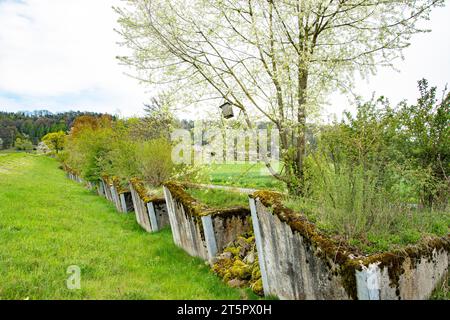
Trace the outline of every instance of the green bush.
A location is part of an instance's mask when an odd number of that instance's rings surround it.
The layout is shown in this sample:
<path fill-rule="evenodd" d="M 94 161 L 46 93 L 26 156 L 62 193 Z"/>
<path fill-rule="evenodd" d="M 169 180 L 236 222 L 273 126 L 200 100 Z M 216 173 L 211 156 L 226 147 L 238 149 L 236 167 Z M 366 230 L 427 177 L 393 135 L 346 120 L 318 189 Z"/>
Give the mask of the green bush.
<path fill-rule="evenodd" d="M 172 147 L 169 141 L 164 138 L 160 138 L 139 143 L 137 146 L 136 161 L 137 159 L 137 168 L 139 177 L 152 186 L 156 187 L 162 185 L 162 183 L 169 179 L 172 174 L 174 167 L 171 157 L 171 153 Z"/>
<path fill-rule="evenodd" d="M 435 98 L 435 88 L 429 89 L 425 81 L 420 82 L 421 97 L 415 106 L 409 106 L 402 104 L 395 110 L 391 108 L 385 98 L 363 104 L 358 107 L 356 115 L 347 113 L 343 121 L 321 127 L 316 135 L 315 143 L 310 145 L 305 162 L 305 187 L 304 198 L 290 197 L 286 202 L 287 206 L 303 212 L 324 231 L 344 238 L 370 252 L 383 251 L 393 247 L 415 243 L 427 235 L 444 236 L 448 234 L 450 223 L 448 205 L 450 166 L 448 145 L 450 128 L 450 94 L 439 104 Z"/>
<path fill-rule="evenodd" d="M 113 132 L 110 123 L 106 122 L 100 123 L 98 119 L 93 118 L 86 121 L 82 124 L 74 129 L 67 139 L 66 149 L 67 155 L 66 160 L 66 164 L 73 169 L 77 170 L 82 177 L 88 181 L 98 181 L 105 173 L 105 168 L 108 161 L 108 153 L 110 152 L 112 144 L 111 137 Z"/>
<path fill-rule="evenodd" d="M 15 141 L 15 146 L 16 150 L 29 152 L 33 150 L 33 145 L 31 141 L 25 138 L 17 138 Z"/>

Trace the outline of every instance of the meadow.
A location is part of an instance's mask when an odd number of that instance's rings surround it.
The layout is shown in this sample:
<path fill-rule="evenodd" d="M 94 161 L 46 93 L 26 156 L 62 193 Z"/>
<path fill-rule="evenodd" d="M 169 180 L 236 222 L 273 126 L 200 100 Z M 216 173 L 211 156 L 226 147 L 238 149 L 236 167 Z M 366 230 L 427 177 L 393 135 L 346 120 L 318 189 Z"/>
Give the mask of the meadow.
<path fill-rule="evenodd" d="M 256 298 L 250 291 L 230 288 L 211 272 L 204 262 L 187 254 L 173 244 L 170 229 L 154 234 L 145 233 L 136 223 L 134 215 L 119 214 L 111 203 L 66 178 L 64 172 L 58 169 L 57 161 L 47 157 L 20 153 L 0 155 L 0 299 L 243 299 Z M 81 289 L 69 290 L 66 284 L 68 267 L 74 265 L 81 268 Z"/>
<path fill-rule="evenodd" d="M 273 177 L 263 163 L 255 163 L 233 162 L 235 163 L 221 164 L 215 164 L 205 167 L 204 173 L 206 178 L 202 182 L 220 185 L 230 185 L 235 187 L 239 187 L 259 189 L 266 189 L 284 191 L 285 189 L 285 184 Z"/>

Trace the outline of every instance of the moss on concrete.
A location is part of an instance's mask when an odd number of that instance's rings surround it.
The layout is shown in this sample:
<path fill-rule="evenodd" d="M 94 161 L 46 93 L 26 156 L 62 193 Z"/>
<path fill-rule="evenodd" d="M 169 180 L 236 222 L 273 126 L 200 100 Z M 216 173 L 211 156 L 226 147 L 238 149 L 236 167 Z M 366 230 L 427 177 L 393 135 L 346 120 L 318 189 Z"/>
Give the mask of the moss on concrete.
<path fill-rule="evenodd" d="M 265 191 L 258 191 L 252 195 L 253 198 L 259 199 L 264 206 L 281 220 L 290 226 L 292 231 L 300 234 L 316 255 L 325 260 L 332 273 L 340 276 L 343 286 L 350 298 L 357 299 L 356 282 L 356 270 L 361 270 L 363 266 L 367 266 L 378 261 L 380 269 L 387 268 L 392 287 L 396 288 L 398 293 L 400 276 L 404 273 L 403 267 L 405 259 L 410 258 L 413 266 L 422 259 L 432 259 L 434 251 L 450 250 L 450 236 L 425 239 L 420 243 L 416 245 L 410 245 L 402 249 L 371 255 L 367 255 L 353 247 L 345 241 L 338 242 L 322 232 L 302 214 L 285 207 L 282 203 L 283 195 L 277 192 Z M 337 265 L 337 269 L 332 267 Z"/>
<path fill-rule="evenodd" d="M 186 190 L 187 186 L 181 183 L 173 182 L 168 182 L 164 185 L 171 193 L 173 198 L 174 198 L 182 204 L 184 208 L 186 213 L 193 217 L 212 216 L 219 216 L 226 217 L 235 216 L 246 217 L 250 215 L 250 211 L 248 207 L 238 206 L 231 207 L 227 208 L 212 208 L 191 196 Z"/>
<path fill-rule="evenodd" d="M 149 193 L 143 181 L 137 178 L 132 178 L 131 180 L 130 178 L 130 183 L 133 188 L 138 194 L 141 199 L 144 203 L 148 203 L 153 202 L 154 204 L 158 204 L 166 202 L 165 201 L 165 199 L 159 195 L 155 194 Z"/>

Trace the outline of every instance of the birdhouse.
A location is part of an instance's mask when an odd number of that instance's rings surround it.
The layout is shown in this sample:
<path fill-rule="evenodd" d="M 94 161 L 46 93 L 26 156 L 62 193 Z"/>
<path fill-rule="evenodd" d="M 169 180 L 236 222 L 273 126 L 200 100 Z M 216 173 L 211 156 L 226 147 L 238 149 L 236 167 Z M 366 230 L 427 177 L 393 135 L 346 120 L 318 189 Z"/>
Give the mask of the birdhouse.
<path fill-rule="evenodd" d="M 233 109 L 231 104 L 229 102 L 225 102 L 224 104 L 220 106 L 220 108 L 222 111 L 223 116 L 225 119 L 229 119 L 234 117 Z"/>

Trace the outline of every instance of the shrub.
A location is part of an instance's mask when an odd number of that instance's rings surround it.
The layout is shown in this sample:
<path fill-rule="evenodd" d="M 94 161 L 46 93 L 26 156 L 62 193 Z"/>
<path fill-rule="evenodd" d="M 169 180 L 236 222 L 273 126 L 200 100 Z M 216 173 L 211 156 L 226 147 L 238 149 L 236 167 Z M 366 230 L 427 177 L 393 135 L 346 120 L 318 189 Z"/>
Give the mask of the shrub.
<path fill-rule="evenodd" d="M 169 179 L 174 168 L 171 157 L 171 145 L 165 138 L 161 138 L 138 143 L 136 156 L 137 164 L 137 169 L 139 173 L 139 177 L 152 186 L 160 186 L 164 182 Z"/>
<path fill-rule="evenodd" d="M 84 116 L 81 120 L 77 119 L 73 128 L 67 139 L 66 149 L 67 153 L 66 164 L 80 173 L 82 177 L 88 181 L 98 181 L 104 173 L 106 164 L 108 160 L 107 156 L 111 149 L 112 144 L 111 140 L 112 132 L 111 122 L 106 118 L 97 118 Z"/>
<path fill-rule="evenodd" d="M 17 138 L 15 141 L 15 146 L 16 150 L 29 152 L 33 150 L 33 145 L 31 141 L 25 138 Z"/>

